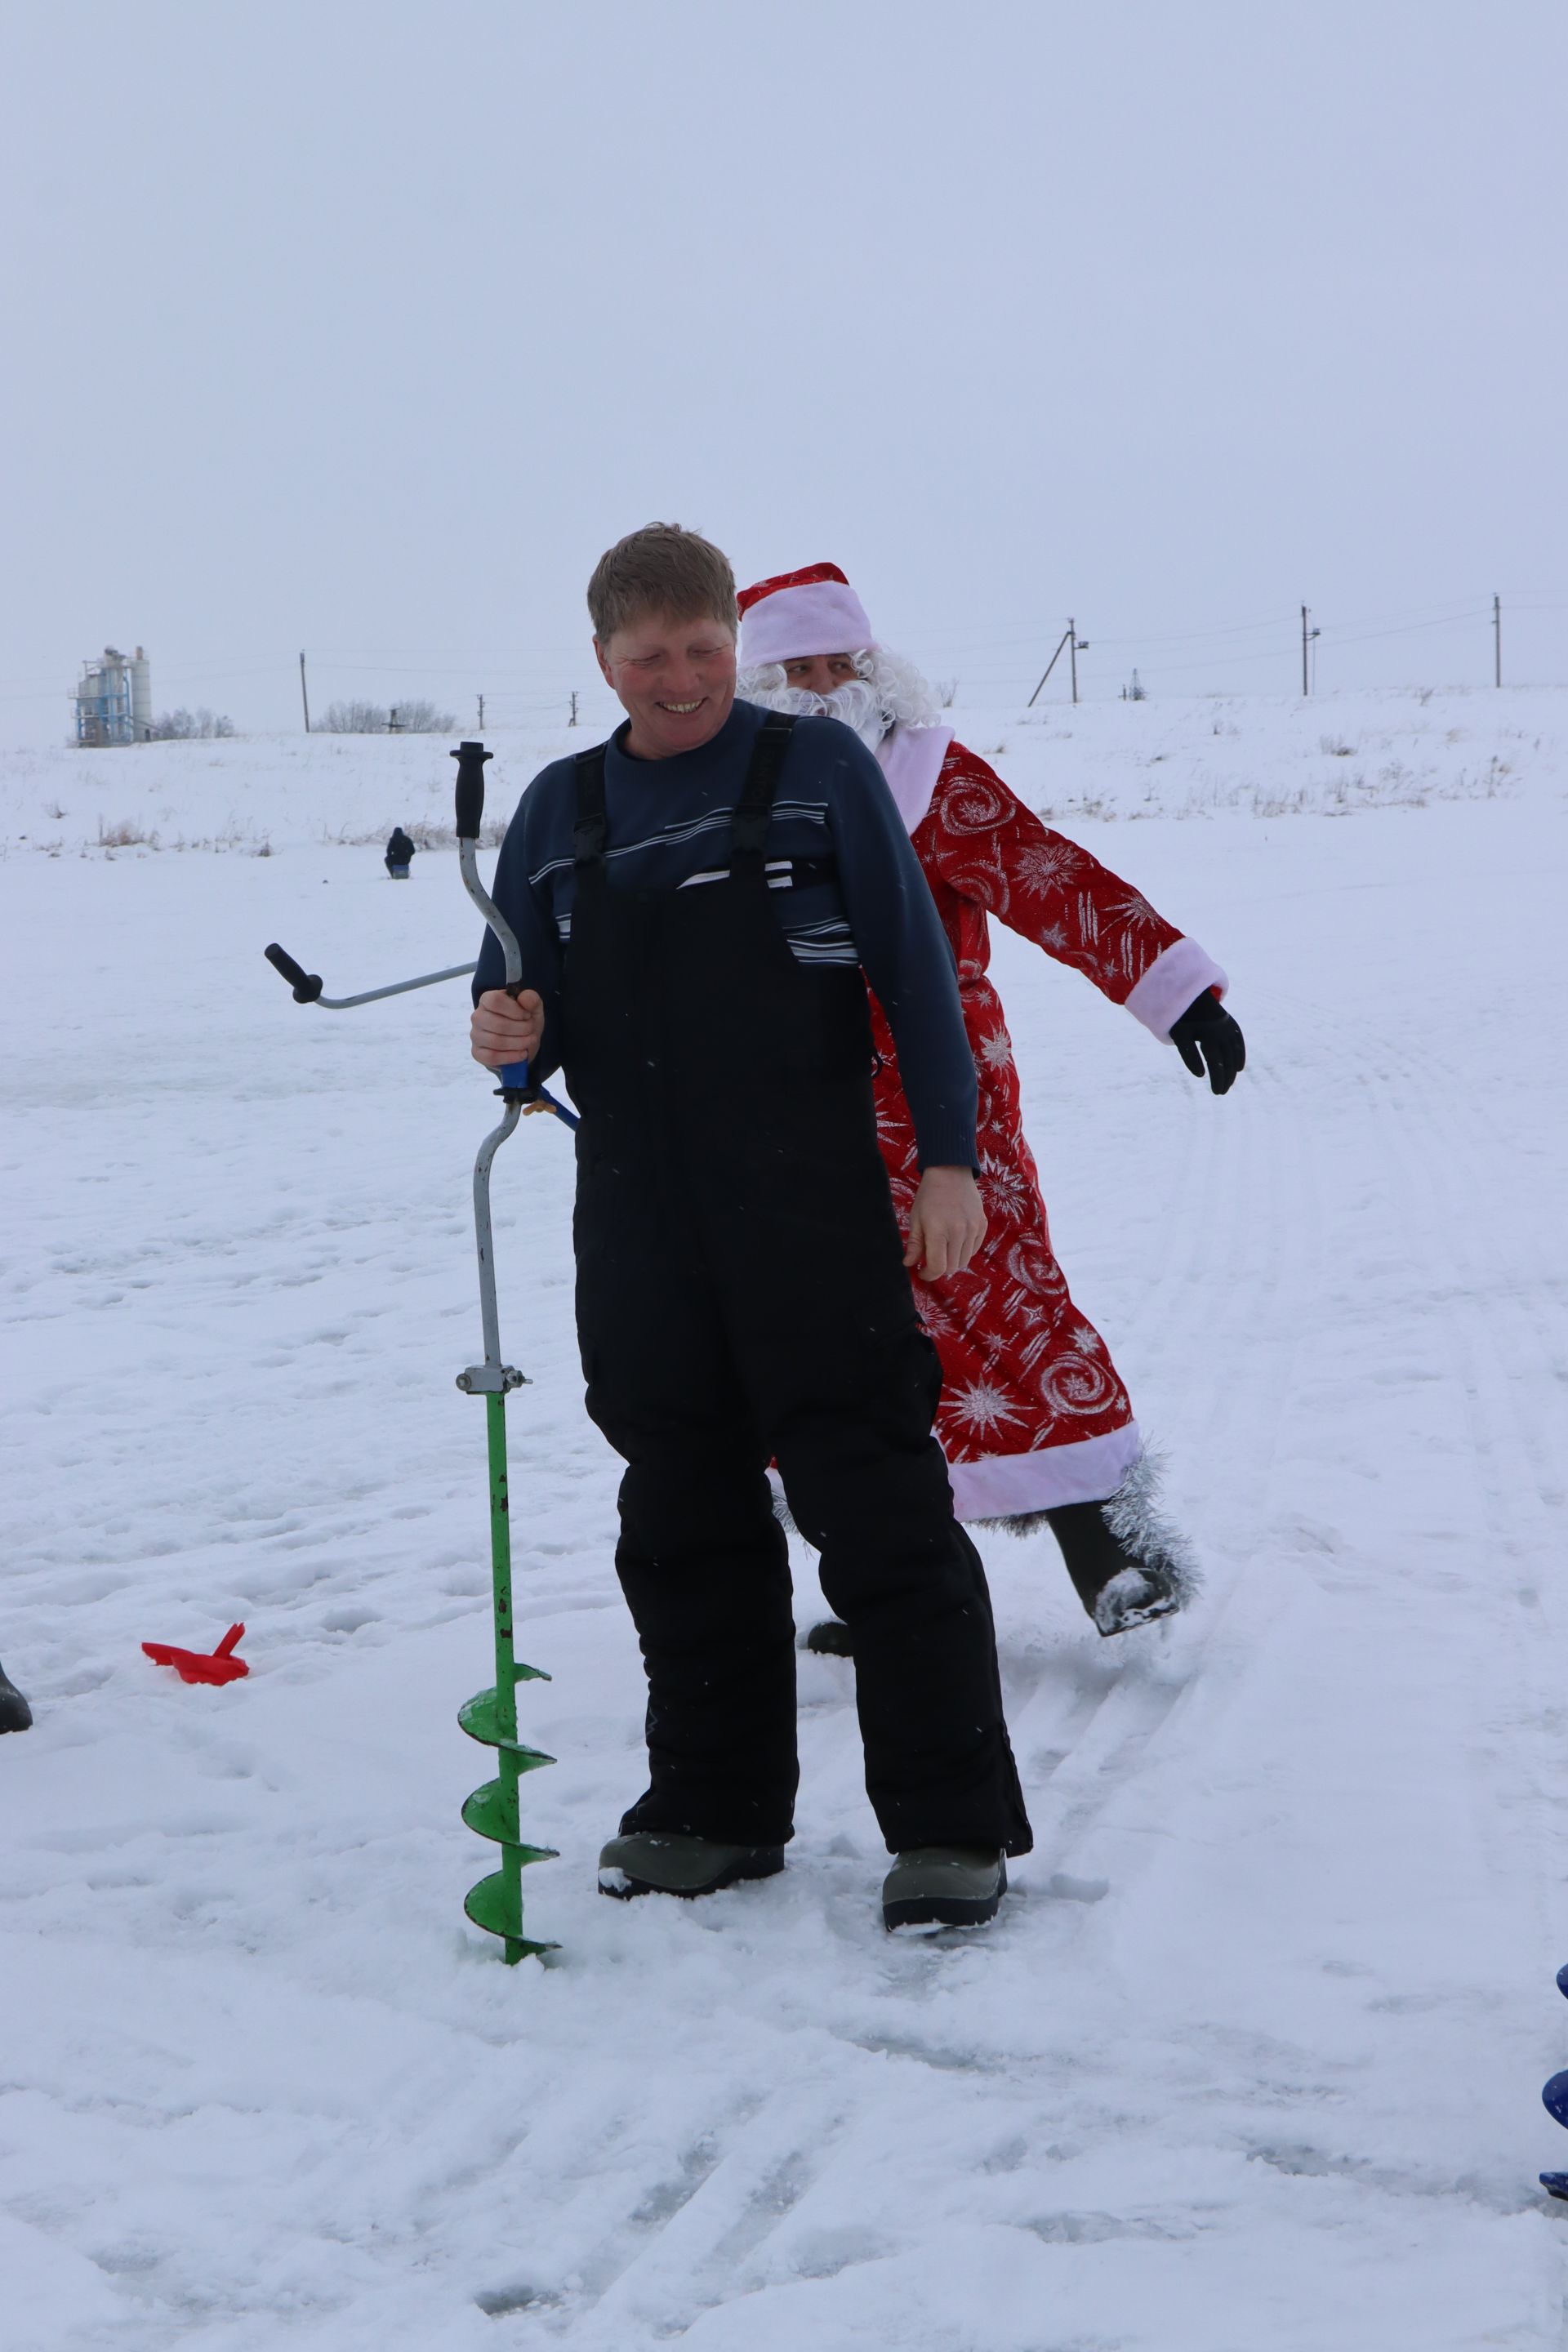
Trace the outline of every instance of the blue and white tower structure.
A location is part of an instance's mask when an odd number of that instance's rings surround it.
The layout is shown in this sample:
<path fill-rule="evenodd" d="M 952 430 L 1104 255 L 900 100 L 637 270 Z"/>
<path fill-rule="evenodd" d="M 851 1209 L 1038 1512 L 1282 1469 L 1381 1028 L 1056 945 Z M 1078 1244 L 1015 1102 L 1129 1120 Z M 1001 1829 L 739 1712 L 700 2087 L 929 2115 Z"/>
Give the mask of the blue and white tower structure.
<path fill-rule="evenodd" d="M 127 744 L 151 740 L 153 721 L 149 664 L 141 646 L 131 657 L 109 646 L 99 659 L 85 661 L 74 698 L 77 743 L 85 747 Z"/>

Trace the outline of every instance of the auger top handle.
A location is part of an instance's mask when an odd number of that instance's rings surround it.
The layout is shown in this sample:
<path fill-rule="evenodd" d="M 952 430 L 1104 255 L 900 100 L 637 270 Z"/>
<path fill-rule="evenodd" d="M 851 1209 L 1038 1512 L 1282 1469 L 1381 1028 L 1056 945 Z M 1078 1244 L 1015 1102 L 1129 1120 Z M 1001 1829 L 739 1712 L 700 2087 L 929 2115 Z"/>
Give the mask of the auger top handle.
<path fill-rule="evenodd" d="M 455 828 L 460 845 L 465 843 L 478 844 L 482 822 L 485 791 L 483 769 L 494 755 L 477 741 L 464 740 L 448 755 L 458 762 L 455 798 Z"/>
<path fill-rule="evenodd" d="M 458 763 L 455 800 L 455 824 L 462 879 L 472 901 L 479 909 L 500 947 L 504 962 L 506 992 L 516 998 L 522 989 L 521 954 L 515 933 L 484 887 L 478 869 L 478 852 L 484 802 L 484 766 L 493 756 L 480 742 L 464 741 L 450 755 Z M 499 1066 L 496 1073 L 503 1097 L 530 1090 L 529 1063 L 525 1061 Z"/>

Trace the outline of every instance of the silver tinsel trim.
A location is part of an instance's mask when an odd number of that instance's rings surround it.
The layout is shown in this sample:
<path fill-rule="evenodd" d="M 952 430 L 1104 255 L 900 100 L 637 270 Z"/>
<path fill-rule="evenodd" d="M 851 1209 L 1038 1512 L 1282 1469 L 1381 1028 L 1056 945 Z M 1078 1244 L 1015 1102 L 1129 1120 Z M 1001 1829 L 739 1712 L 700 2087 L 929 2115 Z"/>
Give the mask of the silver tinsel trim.
<path fill-rule="evenodd" d="M 1103 1507 L 1107 1528 L 1134 1560 L 1162 1570 L 1184 1607 L 1200 1589 L 1202 1578 L 1191 1542 L 1166 1518 L 1157 1497 L 1164 1458 L 1146 1449 Z"/>
<path fill-rule="evenodd" d="M 1133 1561 L 1161 1570 L 1184 1605 L 1194 1596 L 1203 1581 L 1192 1545 L 1164 1515 L 1158 1499 L 1164 1456 L 1146 1448 L 1116 1491 L 1100 1504 L 1108 1528 Z M 1042 1509 L 982 1519 L 974 1524 L 985 1529 L 1027 1538 L 1048 1527 L 1049 1511 Z"/>

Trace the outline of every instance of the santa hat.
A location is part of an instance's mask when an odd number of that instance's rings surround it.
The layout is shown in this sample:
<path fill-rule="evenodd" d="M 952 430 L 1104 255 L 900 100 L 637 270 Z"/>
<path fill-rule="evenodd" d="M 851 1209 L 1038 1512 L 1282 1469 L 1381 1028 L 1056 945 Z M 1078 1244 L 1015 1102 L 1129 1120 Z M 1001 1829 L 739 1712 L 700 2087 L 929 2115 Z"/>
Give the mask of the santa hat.
<path fill-rule="evenodd" d="M 876 644 L 867 614 L 842 571 L 835 564 L 823 562 L 762 581 L 741 593 L 737 601 L 742 620 L 739 662 L 747 670 L 820 655 L 870 650 Z"/>

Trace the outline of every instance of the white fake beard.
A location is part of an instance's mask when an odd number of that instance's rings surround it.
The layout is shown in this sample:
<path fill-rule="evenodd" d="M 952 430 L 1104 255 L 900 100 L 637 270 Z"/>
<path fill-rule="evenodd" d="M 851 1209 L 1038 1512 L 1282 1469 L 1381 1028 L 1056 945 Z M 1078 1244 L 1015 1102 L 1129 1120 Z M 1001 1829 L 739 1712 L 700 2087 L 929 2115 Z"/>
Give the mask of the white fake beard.
<path fill-rule="evenodd" d="M 875 752 L 892 722 L 882 709 L 880 698 L 870 680 L 858 677 L 844 682 L 826 697 L 785 684 L 775 686 L 752 685 L 746 696 L 770 709 L 795 716 L 827 716 L 848 726 Z"/>

